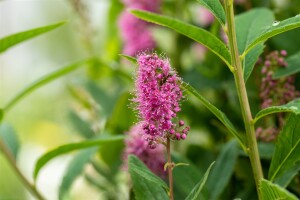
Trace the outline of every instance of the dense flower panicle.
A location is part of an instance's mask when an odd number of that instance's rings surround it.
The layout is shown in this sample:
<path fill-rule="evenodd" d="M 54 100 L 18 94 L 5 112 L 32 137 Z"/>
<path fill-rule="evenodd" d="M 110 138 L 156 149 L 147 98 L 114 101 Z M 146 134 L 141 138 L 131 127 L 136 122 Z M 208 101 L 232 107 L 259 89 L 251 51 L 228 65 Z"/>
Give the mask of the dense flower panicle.
<path fill-rule="evenodd" d="M 151 171 L 158 175 L 162 177 L 164 177 L 165 173 L 164 168 L 165 161 L 164 152 L 165 147 L 161 144 L 157 145 L 157 148 L 153 149 L 151 149 L 148 145 L 147 141 L 143 138 L 144 132 L 142 125 L 142 123 L 138 123 L 130 129 L 127 133 L 128 137 L 125 140 L 125 148 L 123 153 L 123 157 L 125 161 L 124 163 L 124 167 L 127 168 L 127 159 L 128 155 L 132 154 L 136 155 L 139 159 L 143 161 Z"/>
<path fill-rule="evenodd" d="M 274 51 L 267 55 L 265 60 L 258 61 L 263 65 L 261 69 L 262 78 L 260 88 L 260 97 L 262 101 L 261 106 L 262 108 L 266 108 L 272 106 L 282 105 L 287 103 L 292 100 L 300 96 L 299 91 L 296 91 L 295 85 L 295 76 L 290 76 L 277 79 L 273 79 L 273 74 L 277 69 L 287 67 L 287 64 L 284 58 L 287 56 L 287 52 L 284 50 L 280 51 Z M 265 141 L 270 141 L 275 139 L 280 130 L 284 123 L 284 115 L 278 113 L 277 118 L 278 128 L 273 127 L 271 128 L 265 128 L 259 127 L 256 132 L 257 133 L 257 137 Z"/>
<path fill-rule="evenodd" d="M 155 42 L 150 30 L 149 31 L 150 24 L 144 21 L 137 18 L 131 14 L 125 9 L 121 15 L 120 14 L 119 21 L 119 25 L 121 32 L 121 36 L 124 42 L 124 46 L 123 53 L 132 56 L 136 54 L 137 52 L 149 49 L 153 49 L 155 46 Z M 122 0 L 126 8 L 135 9 L 139 9 L 154 12 L 158 12 L 161 4 L 161 0 L 155 0 L 151 1 L 143 0 Z"/>
<path fill-rule="evenodd" d="M 172 121 L 172 119 L 176 118 L 177 114 L 180 110 L 179 102 L 183 98 L 181 89 L 180 88 L 180 80 L 176 73 L 172 71 L 168 59 L 160 59 L 157 54 L 154 53 L 149 55 L 142 53 L 137 58 L 139 67 L 136 82 L 136 98 L 133 100 L 138 103 L 137 107 L 139 114 L 143 121 L 143 128 L 145 132 L 146 138 L 151 148 L 155 148 L 157 143 L 164 142 L 167 137 L 178 140 L 185 139 L 188 131 L 189 131 L 189 127 L 184 127 L 184 122 L 180 120 L 177 124 Z"/>

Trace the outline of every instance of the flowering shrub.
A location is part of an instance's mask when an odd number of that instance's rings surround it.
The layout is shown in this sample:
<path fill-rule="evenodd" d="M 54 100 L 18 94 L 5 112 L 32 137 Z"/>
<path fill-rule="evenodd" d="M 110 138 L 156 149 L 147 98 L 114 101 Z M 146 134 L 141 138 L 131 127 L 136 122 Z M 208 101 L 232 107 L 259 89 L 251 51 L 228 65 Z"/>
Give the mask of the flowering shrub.
<path fill-rule="evenodd" d="M 62 22 L 18 32 L 0 39 L 1 66 L 0 131 L 0 199 L 66 199 L 143 200 L 154 199 L 165 200 L 198 199 L 211 200 L 224 199 L 295 200 L 300 198 L 300 124 L 299 74 L 300 68 L 299 30 L 300 25 L 299 2 L 282 1 L 208 0 L 175 1 L 165 0 L 118 0 L 94 1 L 70 0 L 62 4 L 49 2 L 42 7 L 26 2 L 26 8 L 18 9 L 18 16 L 26 15 L 22 20 L 22 26 L 38 21 L 30 19 L 45 19 L 62 18 Z M 0 1 L 0 10 L 8 10 L 0 14 L 4 16 L 3 30 L 9 33 L 19 24 L 10 9 L 22 3 L 15 1 Z M 27 46 L 20 45 L 16 51 L 13 46 L 50 31 L 54 32 Z M 73 59 L 78 61 L 53 70 L 36 67 L 40 65 L 49 66 L 62 62 L 68 62 Z M 30 84 L 27 83 L 45 70 L 45 75 Z M 64 80 L 55 84 L 49 84 L 59 78 Z"/>

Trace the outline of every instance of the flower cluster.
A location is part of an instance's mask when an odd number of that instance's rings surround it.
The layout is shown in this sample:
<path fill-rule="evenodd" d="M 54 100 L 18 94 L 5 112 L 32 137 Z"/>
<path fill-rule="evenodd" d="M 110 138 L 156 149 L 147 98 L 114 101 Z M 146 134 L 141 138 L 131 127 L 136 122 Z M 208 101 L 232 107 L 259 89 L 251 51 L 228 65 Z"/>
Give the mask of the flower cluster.
<path fill-rule="evenodd" d="M 160 59 L 157 54 L 153 53 L 149 55 L 142 53 L 137 58 L 139 67 L 135 84 L 136 86 L 136 98 L 133 100 L 138 104 L 137 107 L 139 114 L 143 121 L 143 128 L 145 132 L 146 139 L 149 143 L 150 148 L 155 148 L 158 143 L 162 143 L 166 141 L 166 138 L 174 139 L 178 140 L 186 138 L 189 128 L 184 126 L 184 121 L 180 120 L 176 123 L 174 122 L 177 114 L 180 110 L 179 102 L 183 98 L 181 89 L 180 88 L 180 80 L 176 73 L 172 71 L 168 59 Z"/>
<path fill-rule="evenodd" d="M 149 29 L 149 25 L 148 23 L 137 18 L 131 14 L 126 10 L 124 10 L 119 19 L 119 25 L 121 32 L 121 36 L 124 42 L 124 46 L 123 53 L 132 56 L 136 54 L 137 52 L 149 49 L 153 49 L 155 46 L 155 42 L 151 33 Z M 150 0 L 152 1 L 144 0 L 123 0 L 125 8 L 146 10 L 153 12 L 158 12 L 161 4 L 161 0 Z"/>
<path fill-rule="evenodd" d="M 275 71 L 281 68 L 287 67 L 287 64 L 284 58 L 287 56 L 287 52 L 284 50 L 280 51 L 274 51 L 267 55 L 265 61 L 260 61 L 263 65 L 261 70 L 262 78 L 260 86 L 260 92 L 259 96 L 262 101 L 261 106 L 262 108 L 266 108 L 270 106 L 273 106 L 285 104 L 294 99 L 300 96 L 299 91 L 296 91 L 295 85 L 295 76 L 290 76 L 277 79 L 272 78 Z M 270 141 L 276 138 L 276 137 L 284 123 L 284 115 L 279 114 L 276 116 L 277 126 L 279 128 L 272 127 L 263 129 L 262 127 L 258 127 L 256 131 L 257 137 L 265 141 Z"/>
<path fill-rule="evenodd" d="M 143 137 L 144 131 L 142 127 L 142 123 L 138 123 L 130 129 L 127 133 L 128 137 L 125 140 L 125 149 L 123 153 L 123 157 L 125 161 L 124 163 L 125 163 L 124 167 L 127 168 L 127 159 L 128 155 L 132 154 L 136 155 L 139 159 L 143 161 L 152 172 L 162 177 L 166 176 L 165 175 L 164 166 L 165 162 L 164 151 L 165 147 L 161 144 L 157 145 L 157 148 L 153 149 L 151 149 L 146 141 Z"/>

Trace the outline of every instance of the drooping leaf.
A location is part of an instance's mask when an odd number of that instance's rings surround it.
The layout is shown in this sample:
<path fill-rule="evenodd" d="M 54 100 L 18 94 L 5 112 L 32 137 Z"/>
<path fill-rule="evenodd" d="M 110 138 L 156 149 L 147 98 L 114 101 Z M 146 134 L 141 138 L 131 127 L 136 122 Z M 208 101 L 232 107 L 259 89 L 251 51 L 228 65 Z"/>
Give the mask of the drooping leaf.
<path fill-rule="evenodd" d="M 17 44 L 32 38 L 42 34 L 48 32 L 65 24 L 65 22 L 60 22 L 58 23 L 52 24 L 50 25 L 37 28 L 21 32 L 11 35 L 5 37 L 0 39 L 0 53 L 1 53 L 13 46 Z"/>
<path fill-rule="evenodd" d="M 298 125 L 300 121 L 300 117 L 291 113 L 283 129 L 279 135 L 276 143 L 276 147 L 271 163 L 269 171 L 269 180 L 277 183 L 283 186 L 287 186 L 289 182 L 290 182 L 294 175 L 296 175 L 299 169 L 300 165 L 300 156 L 299 158 L 300 150 L 300 137 L 299 130 L 300 126 Z"/>
<path fill-rule="evenodd" d="M 165 182 L 151 172 L 136 156 L 130 155 L 128 159 L 129 159 L 129 170 L 131 178 L 133 185 L 133 189 L 135 196 L 136 200 L 143 200 L 147 199 L 156 200 L 167 200 L 169 199 L 165 189 L 168 188 Z"/>
<path fill-rule="evenodd" d="M 68 193 L 77 177 L 81 175 L 84 169 L 84 166 L 90 161 L 91 157 L 97 150 L 98 149 L 94 147 L 89 149 L 83 150 L 76 155 L 75 156 L 68 165 L 60 186 L 59 189 L 59 199 L 61 200 L 66 199 Z"/>
<path fill-rule="evenodd" d="M 239 53 L 242 54 L 247 46 L 253 39 L 259 36 L 261 31 L 267 26 L 271 24 L 274 20 L 274 16 L 272 12 L 268 9 L 264 8 L 256 8 L 249 11 L 236 16 L 235 18 L 236 28 L 236 33 L 238 45 Z M 264 44 L 260 44 L 250 51 L 245 57 L 243 61 L 244 78 L 246 83 L 252 72 L 254 66 L 259 56 L 262 52 L 264 48 Z"/>
<path fill-rule="evenodd" d="M 220 154 L 217 158 L 215 165 L 211 171 L 206 184 L 204 188 L 205 188 L 206 195 L 206 199 L 214 200 L 219 198 L 219 197 L 222 193 L 230 180 L 231 177 L 234 171 L 235 166 L 238 156 L 238 150 L 237 141 L 235 140 L 231 140 L 224 146 L 220 152 Z"/>
<path fill-rule="evenodd" d="M 132 10 L 131 12 L 137 17 L 146 21 L 154 23 L 160 25 L 165 26 L 174 30 L 181 34 L 182 34 L 204 45 L 205 46 L 221 58 L 226 64 L 226 65 L 230 67 L 231 60 L 229 51 L 225 44 L 215 36 L 213 35 L 209 32 L 204 29 L 191 25 L 173 18 L 149 12 L 138 10 Z"/>
<path fill-rule="evenodd" d="M 300 27 L 300 15 L 297 15 L 297 16 L 290 18 L 280 22 L 281 21 L 275 21 L 267 27 L 262 31 L 261 31 L 259 35 L 251 40 L 247 46 L 243 54 L 245 55 L 246 54 L 254 47 L 260 43 L 262 43 L 269 39 L 270 38 L 275 36 L 281 33 L 286 32 L 293 29 Z"/>
<path fill-rule="evenodd" d="M 181 86 L 182 88 L 188 92 L 193 95 L 207 108 L 220 120 L 232 135 L 237 138 L 241 146 L 245 149 L 245 140 L 244 135 L 243 135 L 237 131 L 236 130 L 231 122 L 224 113 L 217 108 L 213 105 L 200 94 L 191 86 L 183 82 Z"/>
<path fill-rule="evenodd" d="M 300 114 L 300 99 L 296 99 L 284 105 L 278 106 L 272 106 L 259 111 L 256 115 L 254 121 L 253 119 L 253 123 L 256 123 L 259 119 L 263 117 L 271 114 L 285 112 L 289 112 L 293 113 L 297 115 Z"/>
<path fill-rule="evenodd" d="M 11 153 L 14 157 L 15 160 L 17 157 L 20 146 L 19 142 L 18 137 L 14 129 L 11 125 L 5 123 L 0 125 L 0 140 L 1 138 L 4 142 L 6 146 L 7 146 Z"/>
<path fill-rule="evenodd" d="M 85 138 L 90 138 L 94 136 L 95 136 L 95 132 L 92 129 L 89 123 L 88 123 L 79 117 L 74 111 L 70 111 L 68 116 L 69 116 L 70 121 L 74 127 L 75 131 L 76 129 L 78 133 Z"/>
<path fill-rule="evenodd" d="M 70 152 L 76 150 L 84 149 L 96 146 L 103 144 L 119 141 L 124 139 L 124 136 L 111 136 L 109 137 L 105 136 L 98 139 L 89 140 L 81 142 L 68 144 L 60 146 L 48 152 L 40 157 L 37 162 L 35 166 L 34 175 L 33 174 L 35 181 L 37 177 L 39 172 L 42 168 L 45 165 L 52 159 L 56 157 Z"/>
<path fill-rule="evenodd" d="M 287 58 L 286 61 L 288 65 L 287 67 L 278 69 L 273 75 L 273 78 L 276 79 L 283 77 L 289 76 L 299 72 L 300 70 L 300 50 L 299 52 Z"/>
<path fill-rule="evenodd" d="M 199 3 L 211 11 L 212 13 L 216 18 L 222 25 L 223 26 L 225 26 L 226 20 L 225 12 L 222 5 L 219 0 L 197 0 Z"/>
<path fill-rule="evenodd" d="M 87 63 L 93 59 L 85 59 L 87 60 L 80 61 L 70 65 L 62 68 L 51 73 L 46 75 L 38 80 L 34 82 L 26 87 L 16 95 L 13 99 L 8 102 L 4 108 L 5 112 L 6 111 L 10 109 L 17 103 L 26 96 L 37 89 L 43 86 L 52 81 L 56 80 L 56 79 L 69 73 L 80 67 L 85 65 Z"/>
<path fill-rule="evenodd" d="M 297 200 L 298 198 L 283 188 L 267 180 L 263 179 L 260 181 L 260 185 L 259 188 L 261 194 L 262 200 Z"/>
<path fill-rule="evenodd" d="M 200 193 L 204 186 L 207 180 L 211 169 L 215 162 L 213 162 L 209 167 L 206 172 L 202 178 L 193 189 L 189 195 L 187 196 L 185 200 L 196 200 L 200 194 Z"/>

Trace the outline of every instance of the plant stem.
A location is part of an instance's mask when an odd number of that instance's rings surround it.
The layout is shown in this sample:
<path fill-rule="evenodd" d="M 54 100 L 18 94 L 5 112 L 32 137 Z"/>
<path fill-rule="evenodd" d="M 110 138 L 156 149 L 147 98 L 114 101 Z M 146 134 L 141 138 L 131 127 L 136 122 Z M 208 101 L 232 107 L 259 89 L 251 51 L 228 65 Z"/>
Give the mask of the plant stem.
<path fill-rule="evenodd" d="M 254 175 L 256 185 L 259 198 L 260 200 L 260 193 L 258 189 L 259 182 L 263 177 L 262 169 L 258 150 L 257 143 L 253 121 L 248 98 L 245 84 L 243 75 L 243 71 L 241 61 L 239 57 L 235 28 L 234 15 L 233 4 L 233 0 L 225 0 L 225 8 L 227 23 L 229 44 L 230 48 L 232 64 L 234 68 L 234 74 L 235 82 L 242 112 L 245 127 L 246 131 L 247 141 L 247 150 L 249 155 L 253 173 Z"/>
<path fill-rule="evenodd" d="M 30 183 L 22 173 L 17 166 L 16 162 L 10 151 L 7 147 L 5 143 L 0 139 L 0 150 L 6 158 L 7 160 L 10 164 L 12 168 L 19 177 L 25 186 L 30 192 L 33 196 L 34 196 L 39 200 L 45 200 L 45 199 L 37 190 L 34 185 Z"/>
<path fill-rule="evenodd" d="M 169 191 L 170 189 L 169 194 L 170 200 L 174 200 L 173 187 L 173 176 L 172 174 L 173 166 L 171 158 L 170 142 L 170 140 L 171 139 L 167 138 L 167 150 L 168 164 L 168 168 L 167 166 L 168 170 L 169 184 Z"/>

